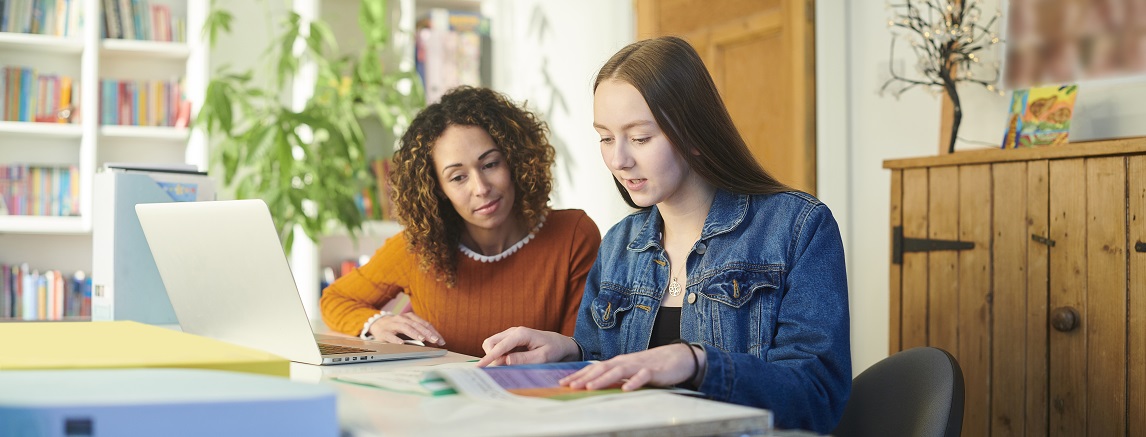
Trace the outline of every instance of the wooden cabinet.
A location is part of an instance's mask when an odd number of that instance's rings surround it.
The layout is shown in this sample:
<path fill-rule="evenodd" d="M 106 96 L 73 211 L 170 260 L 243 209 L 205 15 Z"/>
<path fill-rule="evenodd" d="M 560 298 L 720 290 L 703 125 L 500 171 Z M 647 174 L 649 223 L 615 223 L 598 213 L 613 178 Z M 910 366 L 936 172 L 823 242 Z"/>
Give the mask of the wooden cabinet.
<path fill-rule="evenodd" d="M 963 434 L 974 436 L 1046 435 L 1059 436 L 1146 435 L 1146 139 L 1140 138 L 1034 149 L 973 151 L 928 158 L 888 160 L 883 165 L 891 171 L 890 353 L 926 344 L 949 350 L 959 361 L 967 383 Z"/>

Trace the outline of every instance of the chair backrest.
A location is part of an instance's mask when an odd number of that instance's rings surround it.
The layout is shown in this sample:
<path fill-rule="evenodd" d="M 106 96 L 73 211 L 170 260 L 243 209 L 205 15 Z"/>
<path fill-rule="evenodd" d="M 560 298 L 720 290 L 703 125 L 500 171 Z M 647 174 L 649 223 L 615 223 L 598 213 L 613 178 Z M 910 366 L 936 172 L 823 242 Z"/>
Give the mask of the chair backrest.
<path fill-rule="evenodd" d="M 854 378 L 851 394 L 840 422 L 833 434 L 838 437 L 863 437 L 870 436 L 951 437 L 960 435 L 963 416 L 965 391 L 962 371 L 956 359 L 944 350 L 932 347 L 918 347 L 897 353 L 880 361 Z"/>

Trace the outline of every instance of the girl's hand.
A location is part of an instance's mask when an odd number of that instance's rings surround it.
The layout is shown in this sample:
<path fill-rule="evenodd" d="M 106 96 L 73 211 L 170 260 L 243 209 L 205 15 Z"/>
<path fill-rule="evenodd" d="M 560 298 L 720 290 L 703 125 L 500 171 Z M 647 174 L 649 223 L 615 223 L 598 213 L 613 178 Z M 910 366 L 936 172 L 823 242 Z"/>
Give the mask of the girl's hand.
<path fill-rule="evenodd" d="M 487 338 L 482 345 L 486 355 L 478 362 L 477 366 L 530 364 L 573 360 L 579 358 L 580 350 L 576 343 L 570 338 L 558 333 L 522 327 L 513 327 Z"/>
<path fill-rule="evenodd" d="M 561 384 L 572 388 L 593 390 L 619 386 L 625 391 L 631 391 L 647 385 L 656 386 L 673 386 L 686 382 L 695 375 L 704 370 L 696 367 L 705 365 L 705 352 L 684 343 L 667 345 L 639 352 L 621 355 L 608 360 L 592 364 L 560 380 Z M 693 352 L 697 354 L 694 362 Z"/>

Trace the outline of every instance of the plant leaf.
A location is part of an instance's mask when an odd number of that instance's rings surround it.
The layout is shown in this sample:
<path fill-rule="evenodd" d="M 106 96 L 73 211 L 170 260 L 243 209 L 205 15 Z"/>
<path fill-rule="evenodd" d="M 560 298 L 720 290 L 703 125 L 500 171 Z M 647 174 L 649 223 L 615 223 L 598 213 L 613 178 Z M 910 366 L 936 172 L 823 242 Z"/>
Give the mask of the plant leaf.
<path fill-rule="evenodd" d="M 321 20 L 306 22 L 296 13 L 289 14 L 260 58 L 259 73 L 270 73 L 270 81 L 255 81 L 251 70 L 235 73 L 221 67 L 212 78 L 194 127 L 205 131 L 212 140 L 212 157 L 222 164 L 225 182 L 239 198 L 259 197 L 267 202 L 284 245 L 289 252 L 298 229 L 309 238 L 317 238 L 333 227 L 344 228 L 355 238 L 368 212 L 360 210 L 362 194 L 377 199 L 375 178 L 370 174 L 363 119 L 376 116 L 389 130 L 402 129 L 424 103 L 424 91 L 419 77 L 414 72 L 388 71 L 382 57 L 391 31 L 386 0 L 360 0 L 359 27 L 367 46 L 355 56 L 337 56 L 339 42 L 330 26 Z M 284 97 L 293 94 L 293 82 L 302 65 L 315 70 L 315 82 L 309 98 L 299 111 Z M 203 32 L 212 39 L 229 30 L 233 16 L 214 6 Z"/>
<path fill-rule="evenodd" d="M 359 26 L 366 40 L 367 46 L 384 46 L 387 42 L 390 31 L 386 13 L 388 4 L 386 0 L 360 0 Z"/>
<path fill-rule="evenodd" d="M 229 33 L 231 29 L 231 24 L 233 20 L 232 14 L 228 11 L 221 9 L 217 9 L 212 7 L 206 19 L 200 36 L 207 41 L 209 47 L 214 48 L 217 41 L 218 35 L 221 32 Z"/>

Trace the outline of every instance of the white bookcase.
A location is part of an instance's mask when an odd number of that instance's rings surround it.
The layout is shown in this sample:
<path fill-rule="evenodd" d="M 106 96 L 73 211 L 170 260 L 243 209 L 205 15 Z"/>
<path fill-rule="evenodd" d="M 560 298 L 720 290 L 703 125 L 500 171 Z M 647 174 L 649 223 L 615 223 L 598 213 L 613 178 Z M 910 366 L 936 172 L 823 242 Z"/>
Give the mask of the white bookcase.
<path fill-rule="evenodd" d="M 91 230 L 92 214 L 92 186 L 95 172 L 106 162 L 136 162 L 191 163 L 206 171 L 208 158 L 206 140 L 184 128 L 124 126 L 100 126 L 99 90 L 101 78 L 128 80 L 169 80 L 182 77 L 184 94 L 195 111 L 204 94 L 208 71 L 208 49 L 199 36 L 208 11 L 208 0 L 151 0 L 152 4 L 166 4 L 174 15 L 185 19 L 186 43 L 106 39 L 101 38 L 103 0 L 73 0 L 81 2 L 83 24 L 78 35 L 63 37 L 16 33 L 0 33 L 0 65 L 36 68 L 40 72 L 72 76 L 80 85 L 80 123 L 60 124 L 0 121 L 0 164 L 78 165 L 80 180 L 80 215 L 67 217 L 0 215 L 0 264 L 28 263 L 33 269 L 90 272 L 92 264 Z"/>

